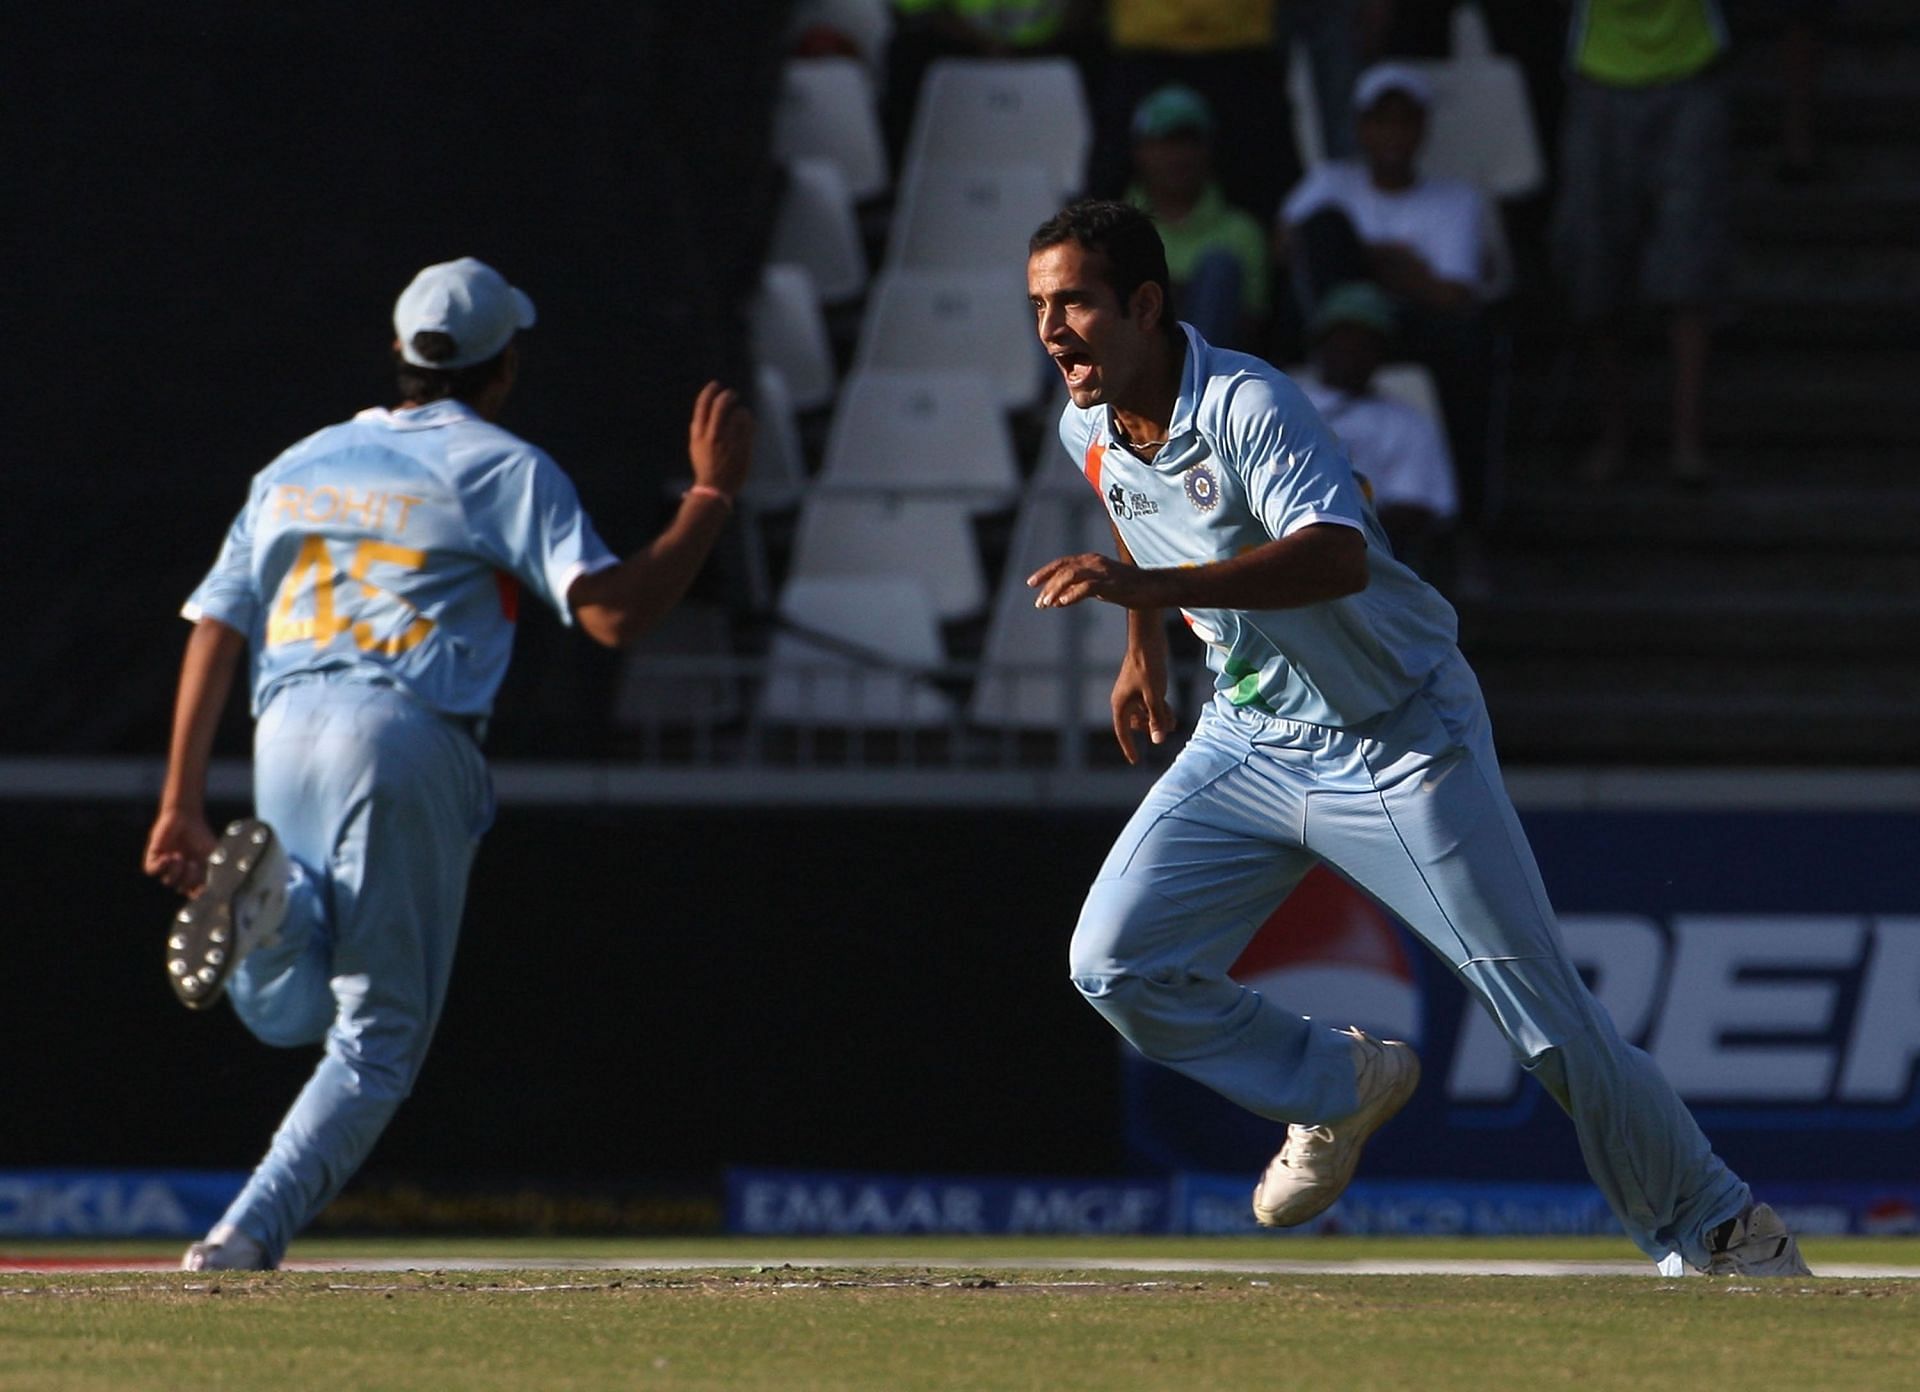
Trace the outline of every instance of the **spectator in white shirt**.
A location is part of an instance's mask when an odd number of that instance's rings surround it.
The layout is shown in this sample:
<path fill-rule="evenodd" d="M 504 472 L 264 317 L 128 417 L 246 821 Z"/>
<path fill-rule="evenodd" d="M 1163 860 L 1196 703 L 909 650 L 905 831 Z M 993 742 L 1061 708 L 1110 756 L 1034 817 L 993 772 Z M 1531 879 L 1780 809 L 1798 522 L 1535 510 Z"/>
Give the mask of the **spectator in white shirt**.
<path fill-rule="evenodd" d="M 1304 319 L 1313 322 L 1323 296 L 1334 286 L 1369 280 L 1390 296 L 1398 328 L 1398 351 L 1433 371 L 1442 399 L 1466 517 L 1476 518 L 1484 495 L 1492 369 L 1492 340 L 1485 309 L 1498 288 L 1496 211 L 1479 189 L 1460 180 L 1420 175 L 1417 162 L 1433 97 L 1431 86 L 1417 68 L 1382 62 L 1364 71 L 1355 86 L 1356 129 L 1363 162 L 1328 162 L 1307 175 L 1283 202 L 1276 248 L 1289 265 Z"/>
<path fill-rule="evenodd" d="M 1367 282 L 1352 282 L 1332 288 L 1323 296 L 1312 326 L 1314 375 L 1299 382 L 1312 403 L 1347 448 L 1353 469 L 1366 479 L 1375 509 L 1398 558 L 1425 577 L 1430 575 L 1441 541 L 1460 511 L 1451 455 L 1439 423 L 1421 410 L 1374 393 L 1373 378 L 1387 358 L 1395 329 L 1393 305 L 1379 287 Z"/>

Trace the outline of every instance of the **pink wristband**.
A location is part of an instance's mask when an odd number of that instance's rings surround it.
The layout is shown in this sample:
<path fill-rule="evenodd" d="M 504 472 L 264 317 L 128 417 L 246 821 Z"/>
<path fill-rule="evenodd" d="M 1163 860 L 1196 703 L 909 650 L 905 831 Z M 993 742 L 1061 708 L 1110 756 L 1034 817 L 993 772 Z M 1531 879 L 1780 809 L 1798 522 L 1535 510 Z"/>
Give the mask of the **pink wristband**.
<path fill-rule="evenodd" d="M 731 495 L 716 487 L 704 484 L 694 484 L 685 491 L 682 498 L 690 498 L 700 496 L 715 498 L 720 501 L 731 511 L 733 504 L 733 499 Z"/>

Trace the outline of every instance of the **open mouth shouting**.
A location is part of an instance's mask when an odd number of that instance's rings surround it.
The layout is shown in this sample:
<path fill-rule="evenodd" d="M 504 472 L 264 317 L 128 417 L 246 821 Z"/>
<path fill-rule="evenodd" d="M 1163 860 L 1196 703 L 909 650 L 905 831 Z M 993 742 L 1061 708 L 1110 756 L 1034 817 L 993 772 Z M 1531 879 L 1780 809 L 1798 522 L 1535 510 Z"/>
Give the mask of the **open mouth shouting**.
<path fill-rule="evenodd" d="M 1076 395 L 1098 389 L 1094 380 L 1096 371 L 1092 356 L 1082 349 L 1054 348 L 1049 350 L 1049 354 L 1062 374 L 1070 393 Z"/>

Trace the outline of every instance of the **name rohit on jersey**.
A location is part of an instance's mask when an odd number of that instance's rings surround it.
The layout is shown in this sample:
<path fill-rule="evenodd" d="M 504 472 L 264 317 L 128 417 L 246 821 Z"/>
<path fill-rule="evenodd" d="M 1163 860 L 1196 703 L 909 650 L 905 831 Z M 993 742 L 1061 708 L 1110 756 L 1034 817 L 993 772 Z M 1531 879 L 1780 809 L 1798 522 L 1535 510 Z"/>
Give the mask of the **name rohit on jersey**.
<path fill-rule="evenodd" d="M 274 521 L 320 523 L 335 521 L 352 522 L 366 529 L 389 532 L 396 536 L 404 533 L 410 510 L 424 500 L 414 496 L 371 490 L 361 493 L 352 489 L 323 485 L 312 488 L 290 484 L 275 485 L 268 512 Z"/>

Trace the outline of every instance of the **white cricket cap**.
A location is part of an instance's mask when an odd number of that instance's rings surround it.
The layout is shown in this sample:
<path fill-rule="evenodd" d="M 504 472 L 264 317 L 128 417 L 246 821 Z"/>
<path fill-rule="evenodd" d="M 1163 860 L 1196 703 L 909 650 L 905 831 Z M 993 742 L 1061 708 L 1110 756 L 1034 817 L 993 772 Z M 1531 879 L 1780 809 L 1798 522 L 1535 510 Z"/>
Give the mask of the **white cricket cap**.
<path fill-rule="evenodd" d="M 1353 93 L 1353 106 L 1356 111 L 1366 112 L 1387 93 L 1396 92 L 1404 94 L 1423 108 L 1432 107 L 1433 89 L 1428 78 L 1417 69 L 1402 63 L 1385 62 L 1375 64 L 1364 70 L 1356 80 Z"/>
<path fill-rule="evenodd" d="M 487 361 L 501 352 L 517 331 L 534 326 L 536 313 L 532 301 L 491 267 L 472 257 L 431 265 L 420 271 L 396 300 L 393 321 L 403 360 L 418 367 L 445 371 L 456 370 Z M 447 334 L 456 344 L 453 357 L 433 362 L 415 352 L 412 338 L 423 331 Z"/>

